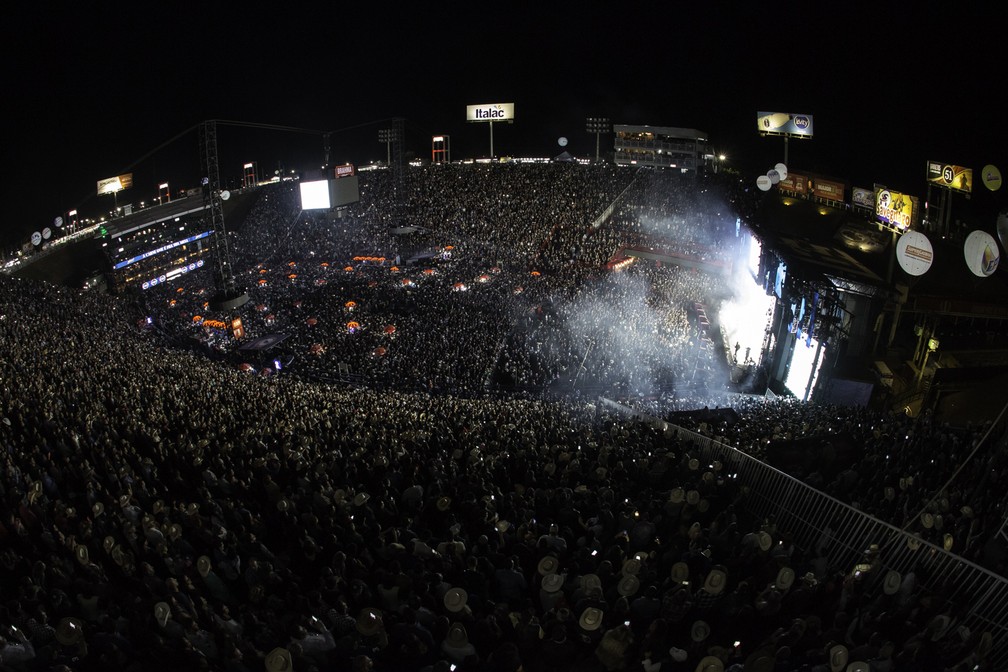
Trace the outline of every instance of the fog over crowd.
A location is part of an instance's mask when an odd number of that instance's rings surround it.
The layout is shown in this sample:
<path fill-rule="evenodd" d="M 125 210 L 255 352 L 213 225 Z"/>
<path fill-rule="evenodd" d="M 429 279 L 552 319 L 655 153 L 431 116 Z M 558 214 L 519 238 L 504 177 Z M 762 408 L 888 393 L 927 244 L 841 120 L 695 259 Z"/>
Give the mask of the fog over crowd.
<path fill-rule="evenodd" d="M 597 164 L 434 166 L 408 171 L 402 202 L 394 201 L 386 172 L 361 174 L 361 201 L 338 216 L 300 210 L 295 183 L 262 187 L 247 219 L 228 223 L 235 273 L 251 300 L 233 314 L 213 311 L 211 265 L 147 291 L 108 296 L 0 275 L 0 444 L 5 448 L 0 483 L 0 670 L 337 670 L 817 672 L 993 670 L 994 628 L 967 627 L 970 605 L 952 602 L 926 567 L 901 574 L 886 569 L 884 554 L 867 543 L 856 569 L 832 564 L 826 548 L 802 548 L 790 531 L 749 512 L 749 489 L 716 465 L 699 465 L 694 447 L 641 418 L 613 410 L 599 397 L 615 398 L 638 413 L 683 426 L 771 463 L 788 454 L 792 475 L 847 503 L 978 563 L 1002 513 L 997 486 L 1008 477 L 1008 459 L 984 450 L 947 486 L 986 428 L 955 427 L 878 411 L 740 394 L 730 380 L 735 355 L 713 318 L 747 277 L 737 221 L 751 217 L 755 199 L 731 176 L 683 176 Z M 787 450 L 812 437 L 818 450 L 860 447 L 858 462 L 803 462 Z M 237 312 L 245 334 L 236 339 L 228 326 Z M 259 351 L 246 346 L 270 335 L 276 343 Z"/>

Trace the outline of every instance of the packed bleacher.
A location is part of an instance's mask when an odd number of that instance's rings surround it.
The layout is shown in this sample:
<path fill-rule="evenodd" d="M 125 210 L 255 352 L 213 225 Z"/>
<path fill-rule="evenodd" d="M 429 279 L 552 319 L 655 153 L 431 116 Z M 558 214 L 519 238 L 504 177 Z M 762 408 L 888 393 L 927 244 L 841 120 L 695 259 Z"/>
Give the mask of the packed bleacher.
<path fill-rule="evenodd" d="M 746 487 L 714 465 L 701 467 L 690 445 L 597 402 L 599 393 L 618 397 L 655 416 L 710 407 L 732 408 L 735 420 L 689 425 L 766 461 L 782 459 L 778 444 L 823 432 L 863 446 L 863 463 L 833 475 L 795 470 L 795 475 L 867 512 L 901 523 L 936 495 L 978 439 L 979 429 L 946 427 L 868 411 L 740 397 L 727 388 L 723 356 L 704 345 L 691 306 L 721 301 L 726 290 L 719 274 L 641 261 L 614 275 L 604 266 L 620 246 L 654 241 L 623 236 L 643 226 L 632 212 L 676 222 L 665 236 L 685 255 L 721 249 L 703 222 L 722 222 L 692 181 L 594 166 L 451 166 L 409 174 L 409 223 L 421 229 L 411 244 L 433 255 L 399 261 L 385 176 L 364 179 L 357 211 L 335 220 L 300 211 L 288 185 L 265 189 L 249 220 L 233 223 L 235 266 L 252 299 L 241 311 L 245 335 L 237 340 L 208 303 L 213 283 L 208 269 L 139 296 L 104 296 L 0 276 L 0 441 L 6 449 L 0 492 L 0 559 L 4 566 L 0 627 L 0 670 L 482 670 L 809 671 L 992 670 L 993 634 L 963 625 L 968 605 L 947 601 L 925 574 L 887 572 L 873 547 L 852 570 L 795 543 L 789 530 L 749 514 Z M 969 479 L 928 508 L 935 536 L 955 530 L 954 552 L 973 559 L 999 514 L 993 481 L 1003 473 L 1004 459 L 987 455 L 965 472 Z M 287 338 L 260 354 L 239 347 L 269 333 Z M 613 218 L 592 226 L 619 195 Z"/>

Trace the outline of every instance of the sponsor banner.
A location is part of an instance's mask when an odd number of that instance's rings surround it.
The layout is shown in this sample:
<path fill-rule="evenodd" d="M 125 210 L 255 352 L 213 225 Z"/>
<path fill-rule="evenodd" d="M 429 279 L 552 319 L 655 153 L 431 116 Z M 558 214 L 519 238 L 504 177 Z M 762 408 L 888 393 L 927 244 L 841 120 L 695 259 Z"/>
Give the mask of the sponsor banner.
<path fill-rule="evenodd" d="M 100 195 L 114 193 L 132 187 L 133 179 L 132 172 L 118 176 L 104 179 L 97 182 L 97 194 Z"/>
<path fill-rule="evenodd" d="M 139 255 L 120 261 L 114 265 L 114 270 L 118 270 L 132 264 L 192 242 L 209 237 L 214 232 L 210 230 L 188 237 L 184 239 L 163 245 L 155 249 L 147 251 Z"/>
<path fill-rule="evenodd" d="M 909 196 L 883 187 L 875 186 L 875 210 L 877 218 L 881 221 L 896 227 L 903 229 L 909 228 L 913 220 L 913 199 Z"/>
<path fill-rule="evenodd" d="M 813 137 L 813 117 L 809 114 L 794 114 L 774 112 L 761 111 L 757 112 L 757 129 L 762 133 L 793 135 L 807 137 Z"/>
<path fill-rule="evenodd" d="M 204 266 L 204 260 L 201 259 L 196 262 L 181 266 L 171 270 L 168 274 L 163 274 L 145 281 L 142 284 L 142 289 L 145 290 L 153 288 L 185 273 L 193 271 Z"/>
<path fill-rule="evenodd" d="M 481 122 L 510 121 L 514 119 L 514 103 L 493 103 L 491 104 L 468 105 L 466 118 L 467 122 Z"/>
<path fill-rule="evenodd" d="M 812 178 L 812 194 L 817 197 L 833 201 L 844 201 L 845 197 L 845 188 L 844 184 L 839 182 L 817 178 Z"/>
<path fill-rule="evenodd" d="M 933 249 L 929 240 L 923 233 L 915 231 L 908 231 L 899 238 L 896 248 L 897 261 L 903 270 L 911 276 L 920 276 L 927 272 L 933 263 Z"/>
<path fill-rule="evenodd" d="M 875 210 L 875 194 L 873 190 L 864 188 L 854 187 L 852 190 L 852 204 L 856 206 L 863 207 Z"/>
<path fill-rule="evenodd" d="M 789 171 L 786 176 L 778 183 L 780 189 L 803 195 L 807 194 L 808 188 L 808 177 L 798 174 Z"/>
<path fill-rule="evenodd" d="M 344 177 L 353 176 L 355 173 L 355 169 L 354 165 L 349 163 L 342 165 L 336 166 L 334 174 L 336 178 L 340 178 Z"/>
<path fill-rule="evenodd" d="M 994 273 L 998 267 L 1000 255 L 997 243 L 991 235 L 983 231 L 976 230 L 970 233 L 964 244 L 964 255 L 968 268 L 975 276 L 983 278 L 988 277 Z"/>
<path fill-rule="evenodd" d="M 986 164 L 982 170 L 982 180 L 986 188 L 992 191 L 996 191 L 1001 188 L 1002 181 L 1002 177 L 998 168 L 991 164 Z"/>
<path fill-rule="evenodd" d="M 927 182 L 965 193 L 971 193 L 973 182 L 973 173 L 972 169 L 950 164 L 927 161 Z"/>

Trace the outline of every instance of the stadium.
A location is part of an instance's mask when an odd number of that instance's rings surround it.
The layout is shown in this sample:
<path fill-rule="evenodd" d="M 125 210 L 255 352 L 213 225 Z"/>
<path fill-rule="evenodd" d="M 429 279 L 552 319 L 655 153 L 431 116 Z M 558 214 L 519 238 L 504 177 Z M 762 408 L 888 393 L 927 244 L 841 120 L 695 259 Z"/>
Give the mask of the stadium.
<path fill-rule="evenodd" d="M 971 232 L 950 215 L 970 183 L 928 175 L 926 199 L 778 163 L 757 179 L 717 157 L 701 130 L 643 126 L 595 126 L 605 145 L 595 156 L 453 161 L 433 137 L 431 159 L 405 162 L 402 133 L 388 127 L 388 161 L 374 168 L 326 164 L 265 180 L 248 171 L 235 186 L 221 178 L 212 120 L 199 128 L 201 185 L 97 223 L 62 218 L 7 263 L 0 277 L 0 337 L 3 343 L 0 437 L 7 449 L 0 534 L 5 577 L 0 662 L 9 670 L 584 670 L 809 671 L 998 670 L 1008 666 L 1005 410 L 1005 272 L 996 261 L 1007 231 L 990 219 Z"/>

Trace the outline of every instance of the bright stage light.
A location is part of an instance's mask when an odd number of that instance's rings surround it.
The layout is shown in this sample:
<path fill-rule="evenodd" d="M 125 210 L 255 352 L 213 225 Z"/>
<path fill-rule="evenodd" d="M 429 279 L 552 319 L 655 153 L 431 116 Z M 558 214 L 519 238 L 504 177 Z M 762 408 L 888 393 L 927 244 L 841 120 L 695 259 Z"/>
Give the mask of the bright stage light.
<path fill-rule="evenodd" d="M 814 389 L 822 359 L 821 355 L 817 365 L 815 361 L 819 343 L 814 339 L 799 338 L 795 345 L 785 383 L 785 387 L 789 390 L 800 400 L 806 401 L 806 388 L 810 391 Z M 812 383 L 809 387 L 809 379 L 812 375 Z M 815 367 L 815 371 L 813 375 L 813 367 Z"/>

